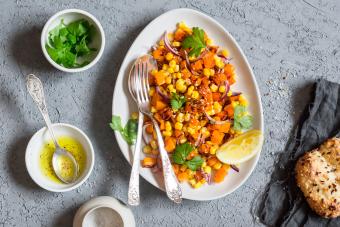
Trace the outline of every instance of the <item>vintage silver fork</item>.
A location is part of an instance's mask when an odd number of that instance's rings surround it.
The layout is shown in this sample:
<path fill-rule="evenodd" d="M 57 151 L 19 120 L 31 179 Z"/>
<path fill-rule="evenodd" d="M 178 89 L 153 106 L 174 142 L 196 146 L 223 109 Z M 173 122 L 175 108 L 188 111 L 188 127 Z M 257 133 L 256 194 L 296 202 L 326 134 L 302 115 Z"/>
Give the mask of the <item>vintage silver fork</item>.
<path fill-rule="evenodd" d="M 146 62 L 141 61 L 135 69 L 137 71 L 134 75 L 134 84 L 135 88 L 134 90 L 136 94 L 137 99 L 137 103 L 139 111 L 149 117 L 153 123 L 157 138 L 159 151 L 160 151 L 165 187 L 167 195 L 170 199 L 176 203 L 181 203 L 182 199 L 182 192 L 179 184 L 175 175 L 170 161 L 168 155 L 167 151 L 165 149 L 164 143 L 160 129 L 158 123 L 153 116 L 150 110 L 149 90 L 150 90 L 149 86 L 148 75 L 148 66 Z"/>

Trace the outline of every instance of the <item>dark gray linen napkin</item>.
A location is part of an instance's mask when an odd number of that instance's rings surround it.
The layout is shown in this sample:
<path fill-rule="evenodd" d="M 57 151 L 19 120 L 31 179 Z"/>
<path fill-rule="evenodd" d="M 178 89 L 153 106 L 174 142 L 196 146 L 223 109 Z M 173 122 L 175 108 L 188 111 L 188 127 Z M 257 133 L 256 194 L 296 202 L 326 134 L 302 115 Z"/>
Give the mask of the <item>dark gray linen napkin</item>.
<path fill-rule="evenodd" d="M 270 226 L 308 227 L 321 226 L 331 227 L 335 226 L 340 227 L 340 218 L 332 219 L 328 219 L 320 217 L 311 210 L 297 186 L 295 180 L 294 170 L 297 159 L 307 151 L 309 151 L 318 146 L 326 139 L 335 136 L 340 136 L 340 84 L 334 83 L 322 79 L 317 81 L 315 88 L 314 100 L 306 109 L 301 117 L 293 135 L 286 147 L 286 151 L 282 153 L 265 191 L 261 197 L 259 202 L 255 204 L 256 215 L 258 216 L 263 224 Z"/>

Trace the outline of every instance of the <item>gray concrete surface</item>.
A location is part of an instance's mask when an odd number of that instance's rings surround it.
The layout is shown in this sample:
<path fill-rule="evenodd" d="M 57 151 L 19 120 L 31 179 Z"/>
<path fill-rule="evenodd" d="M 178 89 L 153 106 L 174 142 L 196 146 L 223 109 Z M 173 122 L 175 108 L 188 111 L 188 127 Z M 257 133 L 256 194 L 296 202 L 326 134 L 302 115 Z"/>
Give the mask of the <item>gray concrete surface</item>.
<path fill-rule="evenodd" d="M 161 1 L 157 0 L 129 1 L 91 0 L 77 1 L 73 0 L 53 1 L 42 0 L 22 1 L 0 0 L 0 172 L 0 226 L 71 226 L 73 217 L 78 207 L 93 196 L 109 195 L 126 201 L 130 168 L 120 152 L 112 132 L 107 124 L 110 122 L 112 94 L 116 76 L 124 56 L 135 37 L 148 22 L 170 9 L 182 7 L 197 9 L 213 17 L 229 30 L 243 49 L 254 71 L 261 91 L 264 110 L 266 142 L 258 165 L 248 181 L 236 192 L 219 200 L 207 202 L 184 201 L 182 205 L 175 205 L 169 201 L 163 193 L 145 181 L 141 180 L 142 205 L 132 209 L 139 226 L 255 226 L 250 211 L 251 202 L 260 189 L 268 182 L 277 154 L 283 151 L 288 136 L 305 105 L 309 100 L 312 82 L 322 77 L 339 82 L 340 42 L 340 2 L 336 0 L 229 1 L 225 0 L 211 1 L 183 0 Z M 44 125 L 41 117 L 26 91 L 23 77 L 29 73 L 34 73 L 42 78 L 45 86 L 51 116 L 54 121 L 71 123 L 83 129 L 92 140 L 96 154 L 96 161 L 93 173 L 87 181 L 77 190 L 65 193 L 52 193 L 39 188 L 30 178 L 25 168 L 24 160 L 25 148 L 32 134 Z M 106 33 L 107 45 L 103 56 L 98 64 L 89 71 L 72 75 L 60 72 L 50 66 L 43 56 L 40 47 L 40 33 L 44 24 L 51 15 L 58 11 L 67 8 L 79 8 L 89 11 L 100 20 Z"/>

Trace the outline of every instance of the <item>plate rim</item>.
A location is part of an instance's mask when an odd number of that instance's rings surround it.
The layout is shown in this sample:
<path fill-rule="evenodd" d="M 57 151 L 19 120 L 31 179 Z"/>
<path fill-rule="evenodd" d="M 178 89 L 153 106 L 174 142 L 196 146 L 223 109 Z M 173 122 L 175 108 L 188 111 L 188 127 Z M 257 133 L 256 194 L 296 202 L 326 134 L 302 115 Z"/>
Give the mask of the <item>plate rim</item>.
<path fill-rule="evenodd" d="M 231 40 L 232 44 L 236 46 L 245 63 L 245 65 L 250 73 L 251 77 L 250 76 L 251 80 L 254 85 L 256 95 L 258 99 L 258 104 L 260 114 L 259 119 L 259 130 L 264 134 L 264 130 L 263 109 L 260 91 L 256 79 L 255 75 L 243 51 L 232 35 L 216 20 L 212 17 L 200 11 L 188 8 L 177 8 L 165 12 L 161 14 L 148 23 L 139 33 L 130 46 L 120 66 L 120 68 L 116 78 L 116 82 L 114 88 L 112 102 L 112 116 L 114 113 L 114 102 L 117 90 L 117 82 L 118 76 L 124 73 L 125 68 L 121 67 L 127 63 L 127 56 L 131 54 L 132 48 L 143 32 L 149 27 L 150 27 L 159 20 L 159 19 L 177 11 L 181 11 L 198 15 L 209 21 L 213 21 L 214 25 L 223 30 L 223 32 L 227 34 Z M 234 192 L 238 189 L 248 180 L 250 176 L 254 171 L 257 165 L 262 152 L 263 147 L 265 140 L 265 136 L 263 143 L 259 152 L 253 157 L 255 160 L 250 168 L 250 172 L 246 173 L 244 179 L 240 182 L 238 186 L 227 192 L 220 195 L 215 196 L 211 196 L 208 198 L 202 198 L 182 197 L 189 200 L 198 201 L 209 201 L 219 199 L 224 197 Z M 131 166 L 131 163 L 126 156 L 119 145 L 118 138 L 120 135 L 117 131 L 113 131 L 119 148 L 124 157 Z M 147 179 L 140 173 L 140 177 L 141 176 L 149 183 L 154 186 L 159 190 L 163 191 L 165 190 Z"/>

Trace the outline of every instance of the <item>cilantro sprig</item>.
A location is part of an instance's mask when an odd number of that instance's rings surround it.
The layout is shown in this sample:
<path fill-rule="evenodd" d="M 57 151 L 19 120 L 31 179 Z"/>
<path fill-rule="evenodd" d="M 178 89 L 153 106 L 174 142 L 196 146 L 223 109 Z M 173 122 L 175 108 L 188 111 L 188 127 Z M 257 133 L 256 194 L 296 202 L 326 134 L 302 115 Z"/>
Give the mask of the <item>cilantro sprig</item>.
<path fill-rule="evenodd" d="M 252 127 L 253 117 L 246 112 L 246 107 L 241 105 L 237 105 L 234 109 L 234 124 L 233 126 L 235 130 L 240 131 L 249 129 Z"/>
<path fill-rule="evenodd" d="M 177 110 L 181 108 L 185 103 L 186 102 L 186 98 L 183 96 L 179 95 L 176 93 L 172 93 L 171 99 L 170 102 L 172 109 Z"/>
<path fill-rule="evenodd" d="M 97 50 L 89 47 L 89 44 L 92 40 L 95 30 L 94 26 L 84 19 L 81 19 L 66 25 L 62 19 L 61 23 L 49 32 L 48 42 L 45 46 L 48 53 L 51 58 L 57 63 L 67 68 L 72 68 L 81 67 L 88 64 L 89 62 L 85 57 L 89 55 L 91 52 Z M 79 56 L 86 60 L 84 60 L 80 63 L 77 62 Z"/>
<path fill-rule="evenodd" d="M 187 166 L 190 170 L 194 171 L 198 169 L 203 163 L 203 159 L 199 155 L 194 157 L 190 160 L 186 160 L 188 155 L 190 154 L 190 152 L 194 150 L 194 147 L 190 144 L 186 142 L 177 146 L 176 147 L 175 151 L 172 156 L 172 160 L 177 164 L 183 164 Z"/>
<path fill-rule="evenodd" d="M 129 119 L 124 128 L 122 125 L 120 116 L 113 115 L 112 118 L 111 123 L 109 124 L 111 128 L 115 131 L 119 131 L 122 136 L 126 142 L 130 145 L 132 145 L 135 143 L 137 135 L 138 124 L 137 120 L 133 119 Z"/>
<path fill-rule="evenodd" d="M 196 57 L 200 55 L 202 48 L 206 48 L 206 44 L 204 40 L 204 30 L 200 28 L 196 27 L 195 26 L 192 30 L 192 35 L 188 36 L 184 39 L 182 43 L 182 47 L 190 49 L 189 56 L 196 56 Z"/>

